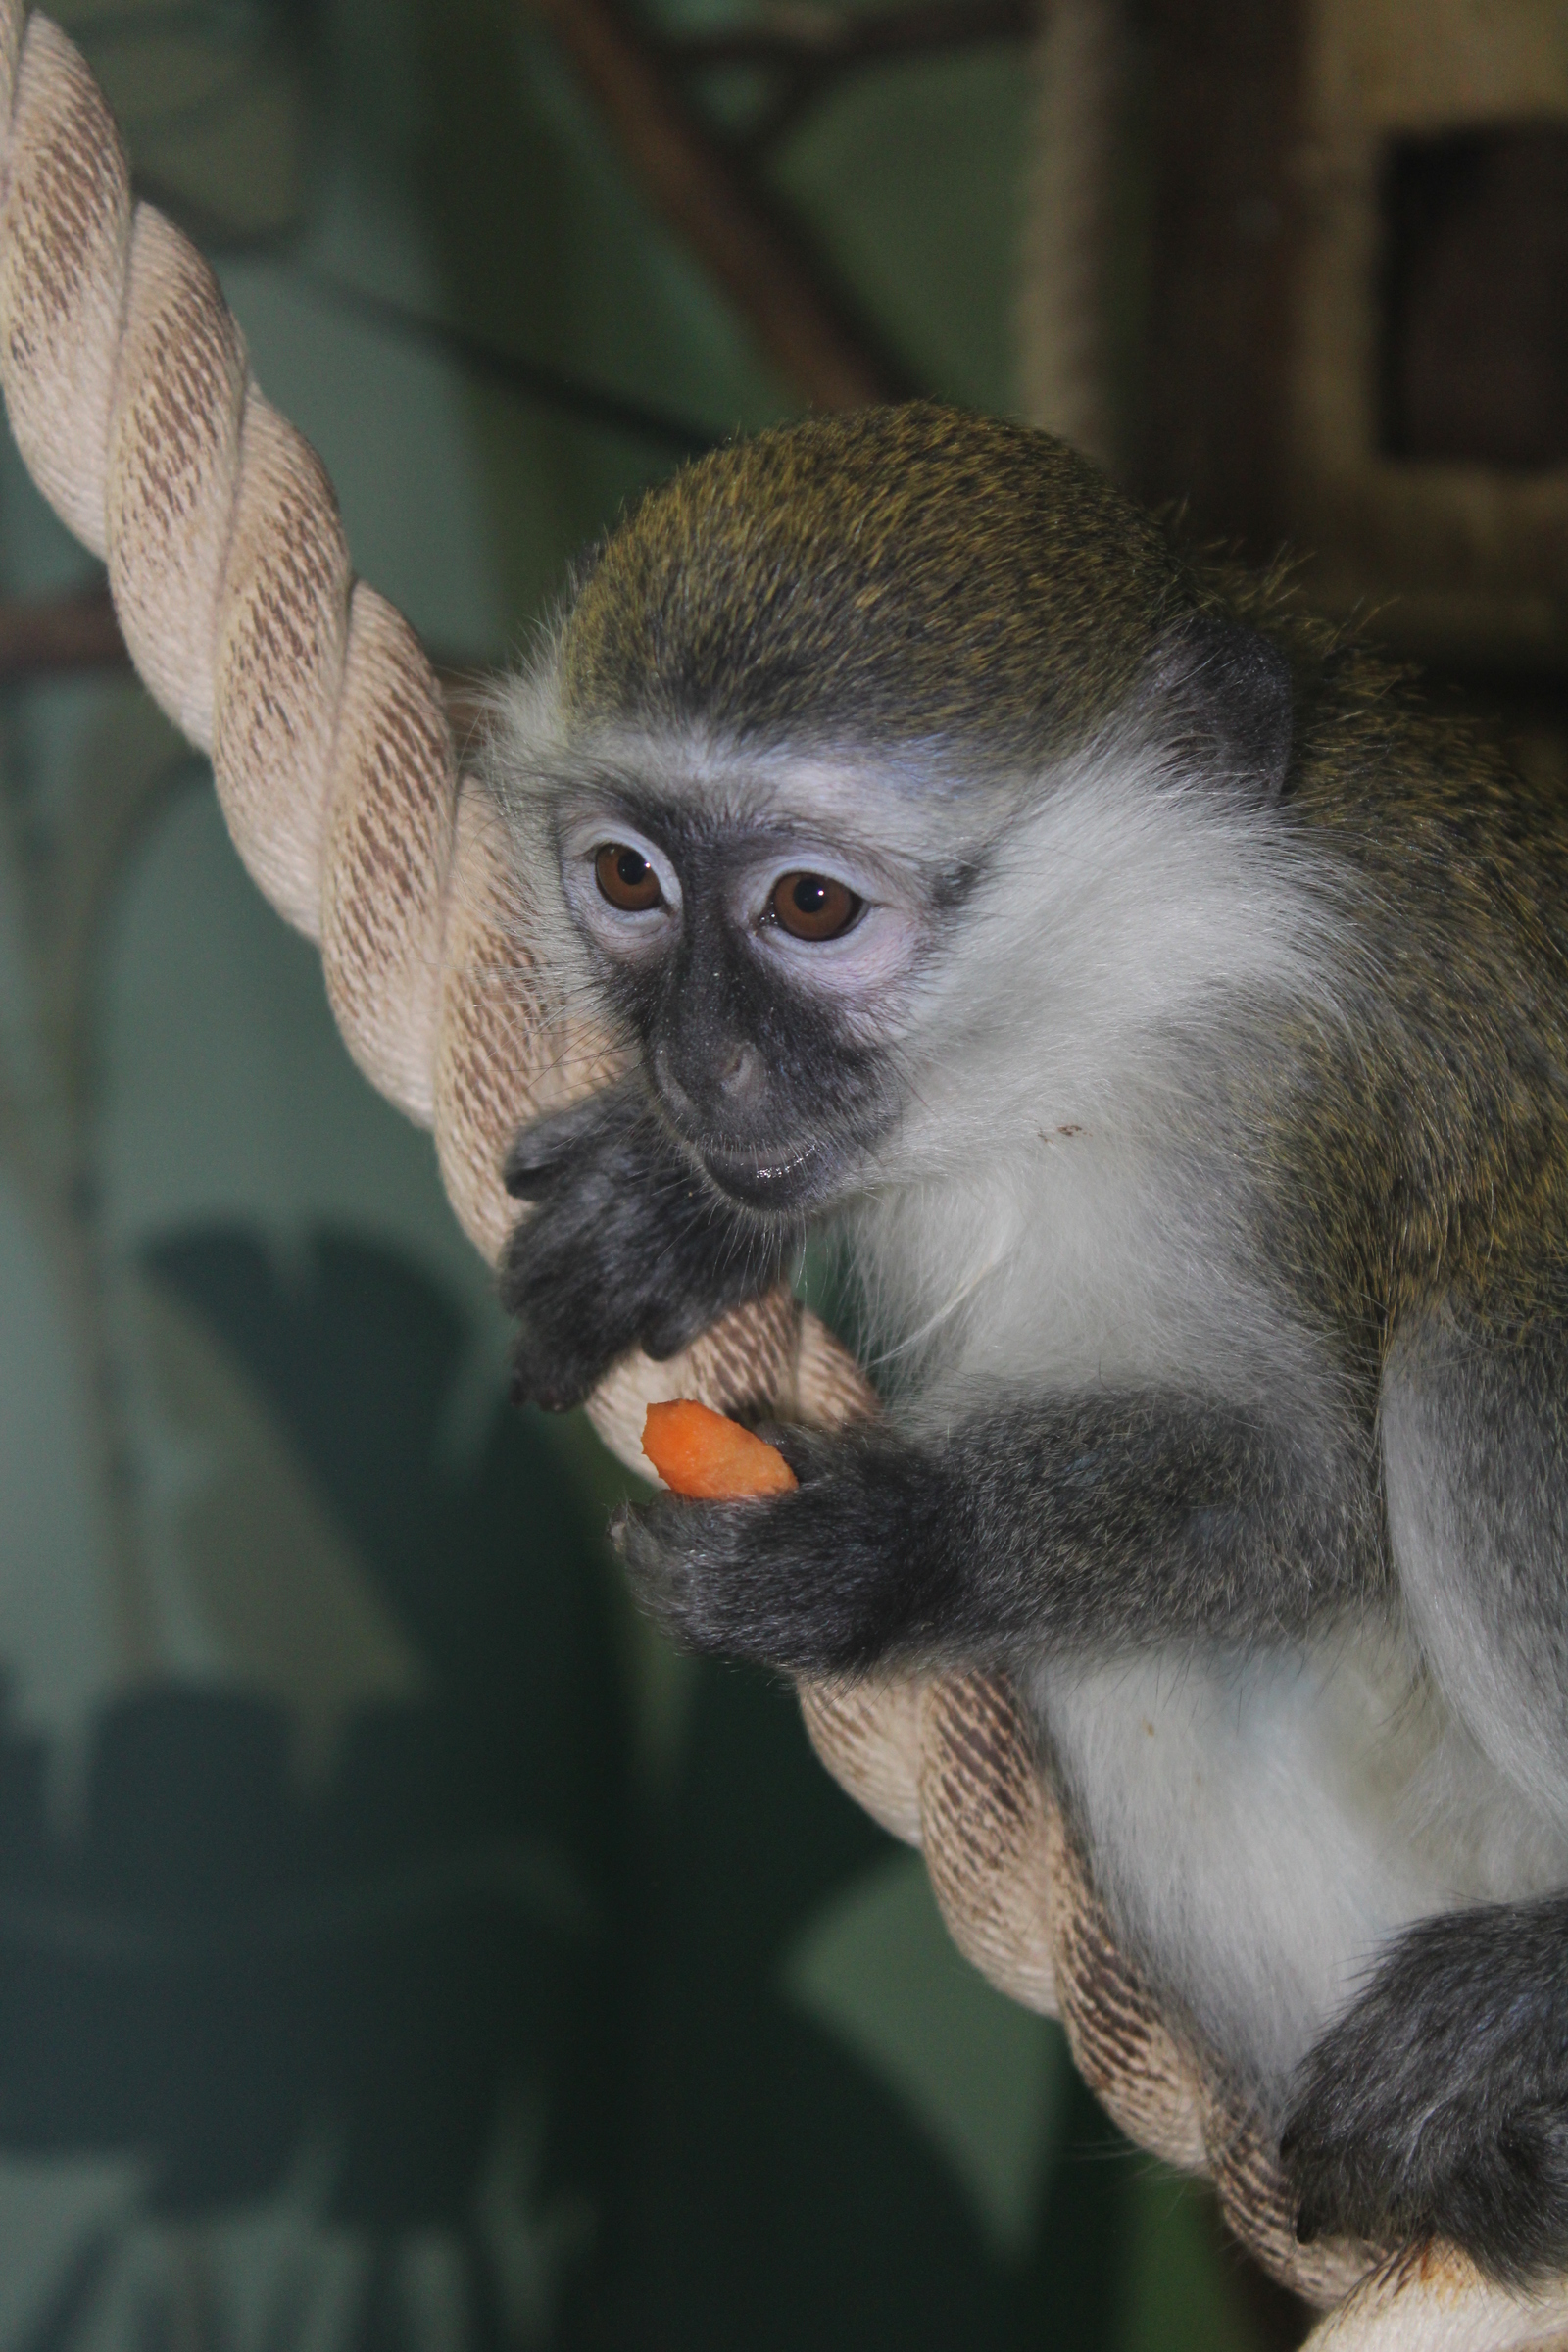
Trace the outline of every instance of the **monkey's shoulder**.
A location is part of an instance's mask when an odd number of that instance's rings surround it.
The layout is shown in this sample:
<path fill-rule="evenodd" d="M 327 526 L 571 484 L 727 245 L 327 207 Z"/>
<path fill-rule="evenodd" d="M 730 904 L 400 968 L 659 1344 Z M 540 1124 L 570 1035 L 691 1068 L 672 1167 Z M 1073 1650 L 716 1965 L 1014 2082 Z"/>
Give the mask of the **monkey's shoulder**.
<path fill-rule="evenodd" d="M 1568 1309 L 1568 1027 L 1559 991 L 1544 1005 L 1514 974 L 1493 995 L 1473 976 L 1423 968 L 1414 955 L 1383 995 L 1348 1007 L 1340 1030 L 1304 1021 L 1279 1048 L 1255 1096 L 1249 1139 L 1250 1218 L 1260 1257 L 1316 1320 L 1328 1321 L 1360 1346 L 1380 1348 L 1394 1321 L 1461 1298 L 1468 1313 L 1501 1325 Z"/>

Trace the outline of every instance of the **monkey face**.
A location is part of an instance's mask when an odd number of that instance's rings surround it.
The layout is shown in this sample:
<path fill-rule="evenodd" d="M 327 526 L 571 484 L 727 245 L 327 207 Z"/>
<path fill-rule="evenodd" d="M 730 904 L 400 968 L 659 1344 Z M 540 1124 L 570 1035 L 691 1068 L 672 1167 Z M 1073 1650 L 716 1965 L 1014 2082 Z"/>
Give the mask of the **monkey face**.
<path fill-rule="evenodd" d="M 931 908 L 916 867 L 861 851 L 781 802 L 775 787 L 718 808 L 702 799 L 601 787 L 570 794 L 559 827 L 559 853 L 565 900 L 618 1020 L 636 1043 L 661 1116 L 721 1193 L 751 1208 L 798 1214 L 827 1206 L 853 1186 L 858 1166 L 899 1115 L 898 1010 L 930 940 Z"/>

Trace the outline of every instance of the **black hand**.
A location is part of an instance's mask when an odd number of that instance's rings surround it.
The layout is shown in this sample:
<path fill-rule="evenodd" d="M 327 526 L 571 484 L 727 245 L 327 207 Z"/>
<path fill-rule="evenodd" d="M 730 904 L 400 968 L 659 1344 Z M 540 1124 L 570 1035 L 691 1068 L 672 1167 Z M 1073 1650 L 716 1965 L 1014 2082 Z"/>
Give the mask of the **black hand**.
<path fill-rule="evenodd" d="M 1282 2157 L 1299 2202 L 1298 2231 L 1305 2237 L 1344 2233 L 1390 2245 L 1436 2236 L 1456 2242 L 1486 2271 L 1516 2283 L 1559 2270 L 1568 2256 L 1568 1898 L 1553 1896 L 1536 1903 L 1480 1907 L 1424 1921 L 1403 1936 L 1365 1992 L 1309 2054 L 1298 2073 L 1296 2102 L 1282 2136 Z"/>
<path fill-rule="evenodd" d="M 619 1516 L 613 1530 L 638 1597 L 687 1647 L 757 1659 L 791 1672 L 857 1671 L 892 1654 L 917 1652 L 939 1640 L 944 1607 L 943 1543 L 929 1540 L 942 1508 L 945 1475 L 940 1464 L 879 1430 L 830 1438 L 799 1429 L 767 1430 L 801 1479 L 800 1490 L 774 1498 L 702 1504 L 667 1496 Z"/>
<path fill-rule="evenodd" d="M 639 1345 L 659 1358 L 676 1353 L 716 1316 L 778 1280 L 796 1236 L 727 1200 L 666 1132 L 635 1081 L 627 1079 L 563 1113 L 533 1123 L 519 1135 L 505 1168 L 508 1190 L 538 1204 L 513 1235 L 500 1272 L 501 1300 L 519 1325 L 514 1355 L 513 1396 L 560 1410 L 582 1400 L 615 1359 Z"/>

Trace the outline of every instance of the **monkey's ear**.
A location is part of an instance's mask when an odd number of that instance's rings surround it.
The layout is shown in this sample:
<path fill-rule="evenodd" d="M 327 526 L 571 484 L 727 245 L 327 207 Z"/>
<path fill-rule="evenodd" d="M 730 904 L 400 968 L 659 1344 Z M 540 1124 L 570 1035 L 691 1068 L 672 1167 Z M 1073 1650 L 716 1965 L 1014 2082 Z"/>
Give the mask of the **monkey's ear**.
<path fill-rule="evenodd" d="M 1195 614 L 1183 632 L 1183 652 L 1188 666 L 1186 683 L 1198 734 L 1207 755 L 1228 774 L 1249 784 L 1265 802 L 1277 801 L 1284 787 L 1293 744 L 1292 671 L 1282 652 L 1258 632 L 1223 614 Z"/>

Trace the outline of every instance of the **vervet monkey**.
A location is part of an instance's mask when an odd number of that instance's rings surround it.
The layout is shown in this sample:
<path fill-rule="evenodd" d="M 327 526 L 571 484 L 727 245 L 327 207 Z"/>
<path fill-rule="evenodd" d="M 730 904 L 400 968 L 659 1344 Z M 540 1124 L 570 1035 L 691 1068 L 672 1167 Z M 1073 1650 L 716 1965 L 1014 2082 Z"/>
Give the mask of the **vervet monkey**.
<path fill-rule="evenodd" d="M 886 1424 L 847 1434 L 781 1433 L 801 1490 L 762 1503 L 651 1502 L 618 1528 L 636 1586 L 681 1641 L 802 1673 L 1004 1665 L 1017 1679 L 1119 1935 L 1279 2132 L 1305 2233 L 1446 2234 L 1498 2276 L 1524 2281 L 1568 2256 L 1568 816 L 1355 643 L 1297 614 L 1278 584 L 1198 564 L 1069 448 L 1025 429 L 922 406 L 815 418 L 708 456 L 654 492 L 585 564 L 546 649 L 509 694 L 491 760 L 544 969 L 622 1049 L 625 1074 L 579 1106 L 523 1130 L 507 1176 L 533 1203 L 505 1264 L 519 1396 L 570 1405 L 634 1343 L 661 1356 L 789 1269 L 815 1220 L 840 1235 L 890 1393 Z"/>

